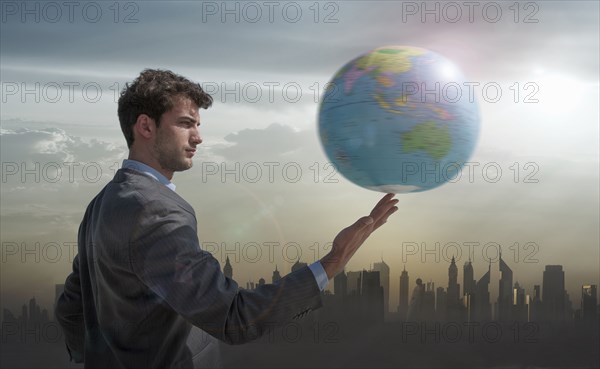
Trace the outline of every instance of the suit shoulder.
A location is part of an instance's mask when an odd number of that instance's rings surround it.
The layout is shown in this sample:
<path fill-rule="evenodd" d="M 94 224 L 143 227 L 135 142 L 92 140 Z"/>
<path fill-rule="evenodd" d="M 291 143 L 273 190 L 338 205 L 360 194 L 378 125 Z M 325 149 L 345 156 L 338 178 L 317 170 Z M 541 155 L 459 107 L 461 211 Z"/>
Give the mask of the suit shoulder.
<path fill-rule="evenodd" d="M 130 206 L 135 209 L 144 208 L 163 208 L 172 211 L 183 210 L 195 217 L 193 209 L 187 202 L 173 191 L 155 179 L 134 170 L 128 169 L 120 169 L 112 182 L 108 185 L 106 190 L 110 192 L 118 202 L 124 205 Z"/>

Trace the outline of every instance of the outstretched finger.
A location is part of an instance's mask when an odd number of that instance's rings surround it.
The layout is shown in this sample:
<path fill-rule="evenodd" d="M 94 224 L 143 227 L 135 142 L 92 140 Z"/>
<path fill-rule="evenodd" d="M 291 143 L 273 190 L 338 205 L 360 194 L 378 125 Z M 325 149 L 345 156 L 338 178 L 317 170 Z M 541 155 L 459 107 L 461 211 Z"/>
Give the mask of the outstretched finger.
<path fill-rule="evenodd" d="M 392 199 L 395 195 L 394 193 L 387 193 L 384 197 L 383 196 L 375 206 L 373 210 L 377 208 L 379 206 Z"/>
<path fill-rule="evenodd" d="M 392 206 L 383 216 L 374 223 L 372 232 L 373 231 L 374 231 L 380 227 L 382 225 L 386 223 L 389 216 L 398 210 L 398 207 L 394 206 Z"/>
<path fill-rule="evenodd" d="M 396 195 L 393 193 L 388 193 L 384 196 L 383 196 L 371 211 L 370 216 L 372 216 L 376 222 L 377 218 L 375 216 L 379 213 L 381 208 L 389 206 L 390 201 L 398 201 L 392 198 Z"/>
<path fill-rule="evenodd" d="M 372 211 L 370 215 L 374 220 L 376 224 L 389 210 L 391 208 L 397 204 L 399 200 L 397 199 L 393 199 L 390 197 L 384 202 L 375 207 Z"/>

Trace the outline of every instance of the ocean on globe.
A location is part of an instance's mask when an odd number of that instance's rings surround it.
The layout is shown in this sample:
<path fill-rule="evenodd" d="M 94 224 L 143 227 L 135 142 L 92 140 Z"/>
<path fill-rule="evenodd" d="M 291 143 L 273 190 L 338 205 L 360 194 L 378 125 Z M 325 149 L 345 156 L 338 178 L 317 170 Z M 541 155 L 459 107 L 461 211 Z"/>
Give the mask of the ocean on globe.
<path fill-rule="evenodd" d="M 385 46 L 359 56 L 341 68 L 326 87 L 319 108 L 319 135 L 326 154 L 339 173 L 352 182 L 364 188 L 384 192 L 402 193 L 426 191 L 448 182 L 458 181 L 462 168 L 474 150 L 479 133 L 479 111 L 474 95 L 467 89 L 470 85 L 455 65 L 448 59 L 427 49 L 405 46 Z"/>

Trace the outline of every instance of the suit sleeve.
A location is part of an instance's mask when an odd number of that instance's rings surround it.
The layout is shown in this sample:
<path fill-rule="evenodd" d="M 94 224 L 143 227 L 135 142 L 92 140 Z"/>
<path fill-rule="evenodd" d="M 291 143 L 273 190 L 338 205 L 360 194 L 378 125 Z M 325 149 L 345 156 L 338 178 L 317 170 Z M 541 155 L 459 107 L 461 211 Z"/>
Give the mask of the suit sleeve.
<path fill-rule="evenodd" d="M 65 335 L 65 341 L 71 360 L 77 363 L 82 363 L 84 356 L 84 342 L 85 332 L 83 308 L 80 282 L 79 267 L 79 254 L 74 257 L 72 273 L 66 279 L 63 293 L 59 296 L 55 309 L 55 316 L 62 328 Z"/>
<path fill-rule="evenodd" d="M 175 311 L 193 324 L 215 337 L 229 344 L 239 344 L 258 338 L 270 328 L 297 318 L 322 305 L 319 288 L 311 270 L 307 267 L 286 276 L 275 284 L 264 284 L 253 291 L 239 290 L 236 282 L 224 276 L 217 260 L 209 253 L 200 249 L 193 215 L 180 208 L 164 209 L 164 203 L 154 201 L 145 205 L 136 223 L 137 227 L 133 232 L 130 244 L 130 258 L 133 270 L 144 284 Z"/>

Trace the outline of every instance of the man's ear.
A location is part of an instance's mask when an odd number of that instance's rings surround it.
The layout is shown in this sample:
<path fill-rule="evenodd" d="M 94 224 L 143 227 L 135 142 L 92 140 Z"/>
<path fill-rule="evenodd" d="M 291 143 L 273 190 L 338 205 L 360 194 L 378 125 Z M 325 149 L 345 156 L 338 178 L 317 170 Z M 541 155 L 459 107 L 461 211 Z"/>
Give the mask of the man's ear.
<path fill-rule="evenodd" d="M 146 114 L 140 114 L 137 119 L 135 124 L 133 127 L 134 131 L 141 137 L 147 139 L 151 139 L 155 135 L 156 127 L 155 121 Z"/>

